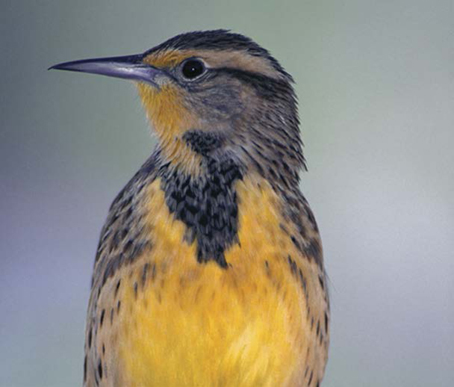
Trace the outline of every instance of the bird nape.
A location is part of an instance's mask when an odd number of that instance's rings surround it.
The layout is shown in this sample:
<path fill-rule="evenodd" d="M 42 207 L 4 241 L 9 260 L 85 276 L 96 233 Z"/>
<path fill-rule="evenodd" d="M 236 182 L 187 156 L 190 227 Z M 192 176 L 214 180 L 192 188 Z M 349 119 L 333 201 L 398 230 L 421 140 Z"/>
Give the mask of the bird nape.
<path fill-rule="evenodd" d="M 329 302 L 319 232 L 313 214 L 299 188 L 299 174 L 305 167 L 293 79 L 269 52 L 247 37 L 224 30 L 214 30 L 181 34 L 139 55 L 84 60 L 57 64 L 53 69 L 100 74 L 134 81 L 158 143 L 150 157 L 114 200 L 102 231 L 96 256 L 87 318 L 84 369 L 84 386 L 320 386 L 326 365 L 329 341 Z"/>

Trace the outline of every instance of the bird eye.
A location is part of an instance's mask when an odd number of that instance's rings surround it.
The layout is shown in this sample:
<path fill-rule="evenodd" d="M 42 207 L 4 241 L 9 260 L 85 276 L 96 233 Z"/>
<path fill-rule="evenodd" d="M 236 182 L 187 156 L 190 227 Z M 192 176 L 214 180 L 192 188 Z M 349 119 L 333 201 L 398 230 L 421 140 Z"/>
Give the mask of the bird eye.
<path fill-rule="evenodd" d="M 196 78 L 203 74 L 205 71 L 205 67 L 203 63 L 199 60 L 194 59 L 190 59 L 183 64 L 182 69 L 182 73 L 185 78 L 191 80 Z"/>

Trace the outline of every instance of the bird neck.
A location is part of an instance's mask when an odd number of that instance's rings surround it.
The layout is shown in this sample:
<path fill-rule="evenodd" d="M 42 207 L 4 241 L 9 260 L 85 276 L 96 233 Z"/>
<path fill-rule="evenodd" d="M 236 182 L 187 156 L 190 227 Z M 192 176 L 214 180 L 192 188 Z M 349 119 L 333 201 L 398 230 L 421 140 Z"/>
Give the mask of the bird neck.
<path fill-rule="evenodd" d="M 192 174 L 173 163 L 164 161 L 161 155 L 158 175 L 161 180 L 161 188 L 164 192 L 166 205 L 175 219 L 183 222 L 187 228 L 185 239 L 190 244 L 197 239 L 197 261 L 202 262 L 215 261 L 220 267 L 227 268 L 227 264 L 224 253 L 229 247 L 238 242 L 238 216 L 237 183 L 244 178 L 245 170 L 236 160 L 228 155 L 217 157 L 205 155 L 202 159 L 197 175 Z"/>
<path fill-rule="evenodd" d="M 159 145 L 153 157 L 153 167 L 164 195 L 166 206 L 174 219 L 182 222 L 186 225 L 184 240 L 190 244 L 197 240 L 197 259 L 200 263 L 213 261 L 223 268 L 229 267 L 225 255 L 229 249 L 239 243 L 239 234 L 241 214 L 250 210 L 250 206 L 258 203 L 245 198 L 247 191 L 257 189 L 266 197 L 273 198 L 274 210 L 278 212 L 285 210 L 295 218 L 292 222 L 299 224 L 291 227 L 305 228 L 298 219 L 305 212 L 304 203 L 299 195 L 298 184 L 291 180 L 285 179 L 283 173 L 271 173 L 265 168 L 259 169 L 251 163 L 245 164 L 243 159 L 233 152 L 226 151 L 221 145 L 224 140 L 215 135 L 205 135 L 195 132 L 185 136 L 185 146 L 200 158 L 197 168 L 197 175 L 173 160 L 169 160 Z M 261 204 L 255 209 L 259 212 L 265 210 Z M 283 208 L 281 203 L 287 203 Z"/>
<path fill-rule="evenodd" d="M 167 86 L 163 86 L 159 90 L 142 83 L 138 83 L 138 90 L 143 106 L 154 133 L 158 138 L 160 154 L 165 162 L 169 162 L 175 167 L 189 174 L 198 175 L 201 161 L 201 156 L 192 150 L 187 144 L 183 137 L 185 133 L 195 127 L 199 127 L 199 120 L 186 106 L 183 98 L 178 91 L 171 87 Z"/>

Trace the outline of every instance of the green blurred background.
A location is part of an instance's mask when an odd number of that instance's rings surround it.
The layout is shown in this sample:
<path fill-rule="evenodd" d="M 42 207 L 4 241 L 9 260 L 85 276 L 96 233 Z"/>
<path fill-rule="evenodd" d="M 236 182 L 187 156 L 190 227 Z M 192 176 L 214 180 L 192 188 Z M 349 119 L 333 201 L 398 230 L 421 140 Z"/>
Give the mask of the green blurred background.
<path fill-rule="evenodd" d="M 296 79 L 309 172 L 303 176 L 302 187 L 315 212 L 322 232 L 326 263 L 331 282 L 332 312 L 332 346 L 324 386 L 454 386 L 454 5 L 453 1 L 394 0 L 232 1 L 77 0 L 2 0 L 0 20 L 1 55 L 0 202 L 0 387 L 52 387 L 81 385 L 84 325 L 91 270 L 99 232 L 112 199 L 152 151 L 153 141 L 133 85 L 127 82 L 94 76 L 45 71 L 52 64 L 75 59 L 139 53 L 178 33 L 197 29 L 230 28 L 253 38 L 273 53 Z"/>

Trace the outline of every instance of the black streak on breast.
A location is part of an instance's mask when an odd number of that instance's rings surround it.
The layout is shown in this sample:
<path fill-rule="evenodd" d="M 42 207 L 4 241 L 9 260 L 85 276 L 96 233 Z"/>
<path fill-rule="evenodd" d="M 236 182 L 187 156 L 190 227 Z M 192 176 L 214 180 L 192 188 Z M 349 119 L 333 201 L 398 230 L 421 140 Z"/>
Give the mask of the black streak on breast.
<path fill-rule="evenodd" d="M 243 176 L 240 166 L 231 158 L 224 156 L 215 157 L 209 155 L 210 146 L 218 146 L 218 141 L 211 136 L 205 139 L 197 135 L 191 135 L 190 145 L 194 150 L 199 149 L 200 153 L 204 156 L 203 161 L 204 173 L 196 177 L 184 174 L 174 169 L 170 169 L 168 165 L 161 168 L 162 187 L 165 192 L 166 203 L 175 218 L 184 222 L 189 229 L 185 239 L 189 243 L 197 240 L 197 260 L 202 263 L 213 260 L 223 268 L 227 268 L 224 252 L 231 245 L 238 242 L 238 209 L 237 196 L 234 185 L 237 180 L 241 180 Z"/>

